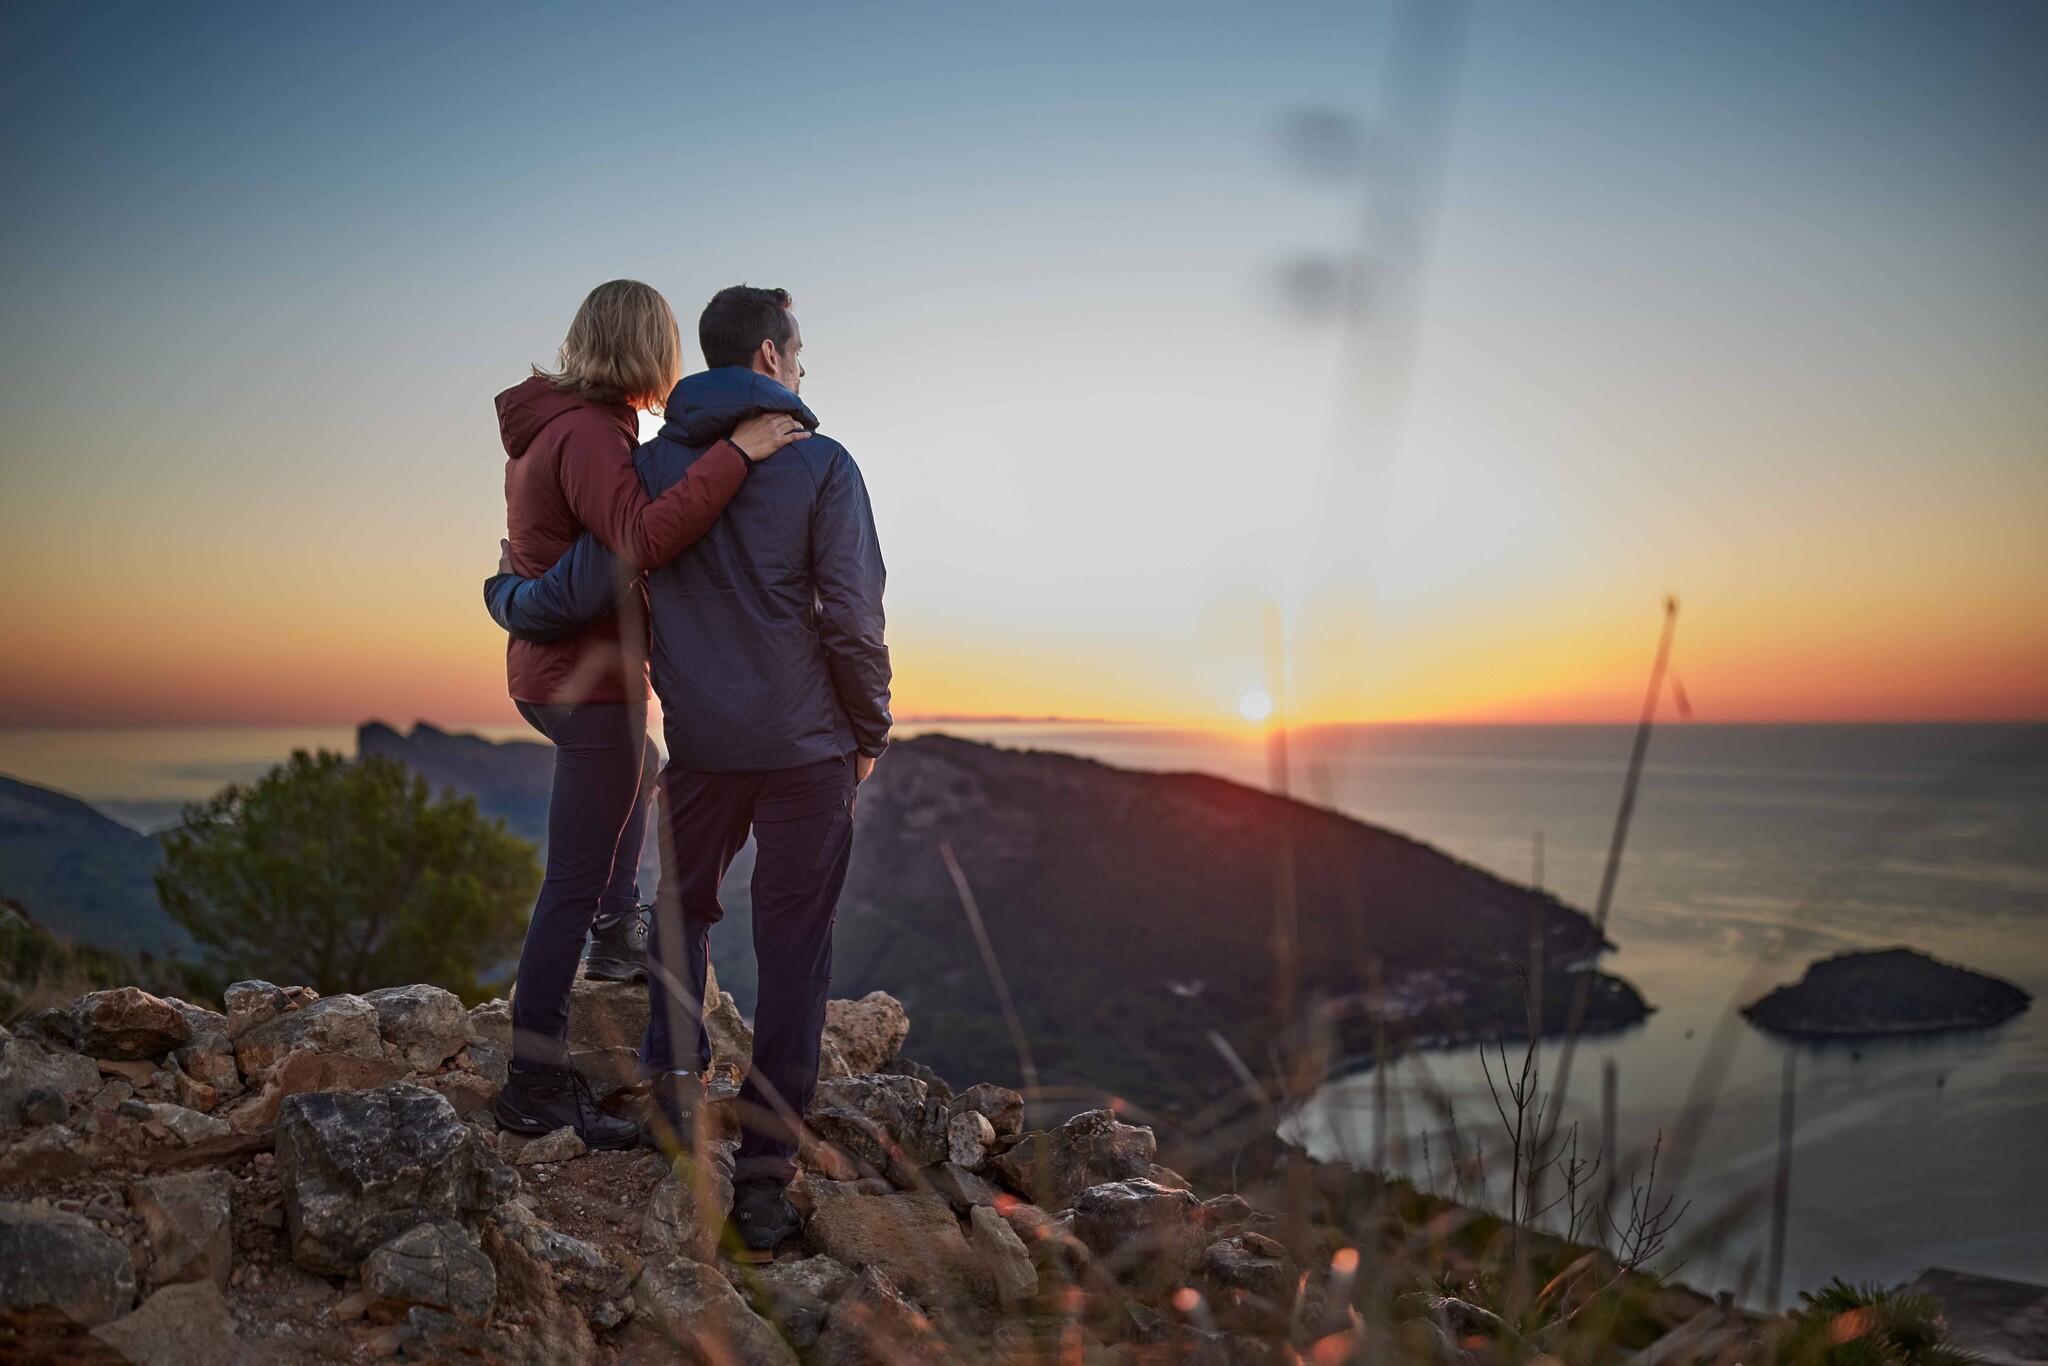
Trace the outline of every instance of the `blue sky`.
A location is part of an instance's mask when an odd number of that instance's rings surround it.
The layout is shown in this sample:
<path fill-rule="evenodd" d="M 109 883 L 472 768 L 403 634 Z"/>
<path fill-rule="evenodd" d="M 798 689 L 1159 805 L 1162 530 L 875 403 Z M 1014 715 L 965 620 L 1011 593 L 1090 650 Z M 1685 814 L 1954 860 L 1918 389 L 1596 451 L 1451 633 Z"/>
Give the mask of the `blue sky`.
<path fill-rule="evenodd" d="M 55 7 L 0 19 L 15 75 L 5 92 L 0 557 L 32 668 L 0 689 L 0 722 L 499 718 L 496 643 L 474 600 L 503 518 L 489 396 L 550 352 L 583 292 L 613 275 L 654 282 L 687 321 L 715 288 L 742 279 L 795 290 L 812 374 L 805 394 L 869 473 L 891 566 L 891 625 L 910 708 L 1196 718 L 1223 714 L 1258 668 L 1257 611 L 1269 597 L 1306 620 L 1323 545 L 1359 541 L 1369 642 L 1297 660 L 1304 709 L 1326 715 L 1602 715 L 1627 708 L 1661 592 L 1686 593 L 1695 691 L 1731 715 L 2040 714 L 2048 569 L 2032 529 L 2047 506 L 2048 9 L 2024 4 L 1488 5 L 1472 10 L 1403 430 L 1361 505 L 1317 497 L 1346 444 L 1339 335 L 1276 304 L 1280 263 L 1348 245 L 1359 193 L 1294 174 L 1277 130 L 1301 106 L 1372 112 L 1382 95 L 1388 8 L 1380 5 L 658 6 Z"/>

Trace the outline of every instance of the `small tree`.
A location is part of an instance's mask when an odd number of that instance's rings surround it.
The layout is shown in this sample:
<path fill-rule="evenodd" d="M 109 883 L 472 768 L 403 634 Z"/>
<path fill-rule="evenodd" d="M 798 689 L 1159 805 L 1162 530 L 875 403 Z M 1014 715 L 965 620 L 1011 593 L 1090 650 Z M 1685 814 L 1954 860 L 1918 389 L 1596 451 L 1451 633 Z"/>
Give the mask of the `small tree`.
<path fill-rule="evenodd" d="M 207 802 L 186 808 L 184 825 L 166 834 L 155 886 L 165 910 L 199 942 L 208 966 L 223 982 L 253 975 L 334 993 L 426 980 L 473 1001 L 485 993 L 479 976 L 515 952 L 542 875 L 535 847 L 479 814 L 473 799 L 448 793 L 434 800 L 426 782 L 397 762 L 377 755 L 353 762 L 336 753 L 299 753 L 252 785 L 232 784 Z"/>

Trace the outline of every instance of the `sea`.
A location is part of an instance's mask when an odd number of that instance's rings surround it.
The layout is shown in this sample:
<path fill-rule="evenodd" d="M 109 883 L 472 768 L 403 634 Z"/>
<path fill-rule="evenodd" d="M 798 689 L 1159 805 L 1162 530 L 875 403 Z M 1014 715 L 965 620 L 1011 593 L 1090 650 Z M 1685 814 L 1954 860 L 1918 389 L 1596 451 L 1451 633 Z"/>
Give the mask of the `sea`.
<path fill-rule="evenodd" d="M 1660 1262 L 1687 1283 L 1766 1307 L 1835 1278 L 1896 1284 L 1930 1265 L 2048 1284 L 2048 886 L 2048 724 L 1744 725 L 1677 722 L 1654 731 L 1612 901 L 1604 968 L 1634 982 L 1655 1009 L 1645 1024 L 1579 1044 L 1557 1114 L 1579 1127 L 1579 1154 L 1603 1161 L 1584 1186 L 1623 1212 L 1658 1164 L 1647 1202 L 1676 1216 Z M 1295 796 L 1401 832 L 1516 882 L 1541 885 L 1590 914 L 1611 848 L 1633 726 L 1371 725 L 1310 729 L 1290 736 L 1287 781 Z M 1507 1150 L 1483 1065 L 1522 1067 L 1521 1046 L 1425 1050 L 1325 1084 L 1287 1123 L 1317 1156 L 1379 1162 L 1447 1195 L 1502 1202 Z M 1830 953 L 1902 945 L 2018 983 L 2037 998 L 2027 1013 L 1993 1030 L 1834 1044 L 1784 1041 L 1749 1027 L 1737 1009 Z M 256 775 L 297 748 L 354 749 L 350 728 L 257 730 L 0 730 L 0 773 L 72 791 L 138 828 L 158 828 L 224 782 Z M 1101 723 L 965 722 L 919 725 L 1011 747 L 1065 751 L 1136 769 L 1205 772 L 1263 786 L 1273 779 L 1260 735 Z M 1555 1088 L 1562 1044 L 1546 1041 L 1534 1059 L 1538 1089 Z M 1783 1170 L 1783 1251 L 1774 1257 L 1772 1203 Z M 492 727 L 493 738 L 533 738 L 521 727 Z"/>

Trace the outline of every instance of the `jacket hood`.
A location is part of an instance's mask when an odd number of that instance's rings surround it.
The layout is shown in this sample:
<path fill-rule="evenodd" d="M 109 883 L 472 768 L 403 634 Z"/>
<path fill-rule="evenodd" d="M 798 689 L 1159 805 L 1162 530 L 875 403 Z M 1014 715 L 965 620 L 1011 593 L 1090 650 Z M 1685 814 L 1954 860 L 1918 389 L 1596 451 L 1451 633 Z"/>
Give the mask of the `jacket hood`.
<path fill-rule="evenodd" d="M 579 409 L 588 409 L 611 416 L 625 424 L 630 433 L 636 426 L 631 406 L 622 404 L 601 404 L 560 389 L 551 381 L 541 376 L 534 376 L 496 395 L 496 405 L 503 448 L 509 457 L 517 459 L 527 450 L 543 428 L 563 414 Z"/>
<path fill-rule="evenodd" d="M 778 382 L 745 367 L 729 366 L 709 370 L 682 378 L 671 394 L 665 408 L 667 418 L 661 434 L 688 447 L 704 447 L 730 434 L 740 421 L 763 411 L 794 414 L 805 427 L 815 431 L 820 421 L 796 395 Z"/>

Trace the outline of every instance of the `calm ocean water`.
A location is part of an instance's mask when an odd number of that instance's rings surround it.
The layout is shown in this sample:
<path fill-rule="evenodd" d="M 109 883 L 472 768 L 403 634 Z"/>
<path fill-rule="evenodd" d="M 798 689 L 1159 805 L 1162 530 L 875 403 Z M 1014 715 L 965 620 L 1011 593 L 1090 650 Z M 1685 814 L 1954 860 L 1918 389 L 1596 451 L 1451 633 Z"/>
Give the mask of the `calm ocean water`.
<path fill-rule="evenodd" d="M 1786 1056 L 1796 1079 L 1786 1295 L 1836 1276 L 1896 1281 L 1929 1264 L 2048 1282 L 2048 1002 L 1995 1031 L 1886 1043 L 1793 1046 L 1756 1033 L 1730 1012 L 1826 953 L 1901 943 L 2017 981 L 2038 998 L 2048 995 L 2048 725 L 1670 726 L 1656 734 L 1612 914 L 1608 967 L 1633 981 L 1658 1009 L 1646 1025 L 1580 1048 L 1567 1106 L 1596 1135 L 1602 1067 L 1618 1073 L 1618 1148 L 1632 1154 L 1663 1133 L 1665 1176 L 1683 1166 L 1680 1199 L 1692 1202 L 1674 1245 L 1728 1214 L 1728 1232 L 1690 1254 L 1682 1279 L 1757 1297 Z M 1411 835 L 1519 882 L 1533 879 L 1540 832 L 1544 883 L 1576 906 L 1593 907 L 1631 734 L 1627 727 L 1396 726 L 1335 728 L 1295 738 L 1296 793 Z M 298 744 L 353 749 L 351 730 L 0 732 L 0 772 L 78 792 L 143 825 L 225 781 L 259 772 Z M 1256 740 L 1163 729 L 1044 723 L 931 727 L 1014 746 L 1064 750 L 1139 769 L 1206 771 L 1262 784 L 1266 760 Z M 1388 1156 L 1424 1180 L 1423 1137 L 1440 1167 L 1447 1139 L 1421 1093 L 1447 1093 L 1467 1138 L 1494 1122 L 1475 1049 L 1422 1054 L 1389 1071 Z M 1374 1151 L 1376 1079 L 1366 1076 L 1331 1084 L 1298 1122 L 1320 1156 Z"/>

